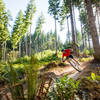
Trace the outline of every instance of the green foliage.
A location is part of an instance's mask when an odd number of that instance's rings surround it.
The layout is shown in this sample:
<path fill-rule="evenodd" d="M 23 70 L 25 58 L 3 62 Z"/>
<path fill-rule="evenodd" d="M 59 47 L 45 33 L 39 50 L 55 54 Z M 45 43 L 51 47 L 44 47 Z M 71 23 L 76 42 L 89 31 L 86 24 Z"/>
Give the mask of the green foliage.
<path fill-rule="evenodd" d="M 30 1 L 25 12 L 24 19 L 24 28 L 23 26 L 24 30 L 24 36 L 27 31 L 28 33 L 29 25 L 30 25 L 33 18 L 34 13 L 35 15 L 36 10 L 35 1 L 34 0 L 30 0 Z"/>
<path fill-rule="evenodd" d="M 5 81 L 6 81 L 6 77 L 4 76 L 8 73 L 7 72 L 5 69 L 6 63 L 2 62 L 0 62 L 0 81 L 1 83 Z"/>
<path fill-rule="evenodd" d="M 21 12 L 19 12 L 14 24 L 12 31 L 12 40 L 13 48 L 16 48 L 18 43 L 18 41 L 19 43 L 24 34 L 23 31 L 23 14 L 21 10 L 19 11 Z"/>
<path fill-rule="evenodd" d="M 94 53 L 94 49 L 92 48 L 90 49 L 89 50 L 90 53 L 88 54 L 93 55 Z"/>
<path fill-rule="evenodd" d="M 83 52 L 84 55 L 89 55 L 89 53 L 90 53 L 88 49 L 84 49 Z"/>
<path fill-rule="evenodd" d="M 41 53 L 36 53 L 35 56 L 41 64 L 47 62 L 48 63 L 52 61 L 56 61 L 60 58 L 62 57 L 62 52 L 59 52 L 58 50 L 58 54 L 59 55 L 55 56 L 55 51 L 47 50 L 46 50 L 42 52 L 43 54 L 42 58 L 41 56 Z M 58 56 L 58 57 L 57 58 L 57 56 Z"/>
<path fill-rule="evenodd" d="M 94 74 L 96 73 L 91 72 L 91 76 L 87 77 L 88 80 L 92 82 L 100 83 L 100 75 Z"/>
<path fill-rule="evenodd" d="M 41 52 L 40 53 L 36 53 L 35 56 L 36 58 L 40 60 L 42 58 L 46 57 L 53 55 L 55 52 L 56 51 L 49 50 L 44 50 L 43 53 L 42 51 L 43 55 L 41 58 Z"/>
<path fill-rule="evenodd" d="M 4 43 L 7 39 L 8 41 L 9 36 L 9 32 L 8 28 L 9 22 L 9 16 L 7 12 L 4 4 L 2 0 L 0 0 L 0 47 L 2 43 L 3 45 L 3 41 Z"/>
<path fill-rule="evenodd" d="M 2 50 L 0 50 L 0 61 L 2 58 Z"/>
<path fill-rule="evenodd" d="M 35 98 L 37 91 L 38 87 L 37 86 L 38 81 L 37 83 L 38 75 L 38 69 L 39 67 L 38 62 L 36 58 L 32 57 L 30 61 L 30 63 L 27 67 L 25 64 L 26 79 L 27 77 L 26 81 L 27 83 L 28 95 L 27 93 L 28 100 L 33 100 Z"/>
<path fill-rule="evenodd" d="M 20 84 L 17 73 L 13 67 L 12 63 L 8 62 L 8 65 L 9 67 L 7 81 L 8 79 L 8 86 L 10 90 L 12 97 L 13 100 L 18 100 L 19 99 L 20 100 L 24 100 L 24 94 L 22 85 L 20 85 Z M 20 98 L 21 98 L 22 99 L 20 99 Z"/>
<path fill-rule="evenodd" d="M 87 57 L 89 58 L 85 57 L 87 58 L 84 57 L 80 59 L 81 62 L 85 62 L 90 61 L 94 58 L 91 57 Z"/>
<path fill-rule="evenodd" d="M 57 57 L 53 55 L 50 56 L 46 57 L 45 57 L 41 59 L 40 58 L 40 63 L 41 61 L 44 62 L 49 62 L 53 61 L 58 60 L 58 57 Z"/>
<path fill-rule="evenodd" d="M 43 14 L 41 14 L 38 19 L 37 25 L 36 26 L 35 31 L 32 37 L 32 40 L 35 45 L 34 46 L 35 53 L 37 51 L 36 48 L 41 51 L 42 51 L 42 50 L 44 47 L 44 37 L 45 39 L 43 32 L 42 31 L 42 27 L 44 23 L 44 18 Z M 43 45 L 43 46 L 42 47 L 42 45 Z"/>
<path fill-rule="evenodd" d="M 94 80 L 96 80 L 96 75 L 93 73 L 91 73 L 91 78 Z"/>
<path fill-rule="evenodd" d="M 25 57 L 18 58 L 12 63 L 14 64 L 29 64 L 29 62 L 31 58 L 27 56 L 23 56 Z"/>
<path fill-rule="evenodd" d="M 75 98 L 75 93 L 76 95 L 79 85 L 80 81 L 73 82 L 75 81 L 71 78 L 68 78 L 68 75 L 65 75 L 65 76 L 59 79 L 56 79 L 56 86 L 54 87 L 53 88 L 51 92 L 49 94 L 50 98 L 52 98 L 52 100 L 66 100 Z"/>
<path fill-rule="evenodd" d="M 63 49 L 67 49 L 68 47 L 72 47 L 72 43 L 69 43 L 66 41 L 63 46 Z"/>
<path fill-rule="evenodd" d="M 49 4 L 48 13 L 49 11 L 50 15 L 54 15 L 52 16 L 56 19 L 58 19 L 58 14 L 60 10 L 59 7 L 60 9 L 59 4 L 60 6 L 60 0 L 49 0 L 49 2 L 48 0 Z"/>
<path fill-rule="evenodd" d="M 20 67 L 16 68 L 15 69 L 15 64 L 13 64 L 10 62 L 8 62 L 8 65 L 7 63 L 5 67 L 4 64 L 1 64 L 2 68 L 0 71 L 0 81 L 7 81 L 8 83 L 9 88 L 12 96 L 13 100 L 25 100 L 24 98 L 23 83 L 24 82 L 28 83 L 27 84 L 27 87 L 26 87 L 28 91 L 27 94 L 27 100 L 31 100 L 35 98 L 37 91 L 38 88 L 37 87 L 38 71 L 39 65 L 38 60 L 34 57 L 33 57 L 28 61 L 29 63 L 28 65 L 24 63 L 24 69 Z M 26 80 L 23 79 L 26 75 Z M 25 58 L 27 58 L 26 56 Z M 25 76 L 24 75 L 25 73 Z"/>

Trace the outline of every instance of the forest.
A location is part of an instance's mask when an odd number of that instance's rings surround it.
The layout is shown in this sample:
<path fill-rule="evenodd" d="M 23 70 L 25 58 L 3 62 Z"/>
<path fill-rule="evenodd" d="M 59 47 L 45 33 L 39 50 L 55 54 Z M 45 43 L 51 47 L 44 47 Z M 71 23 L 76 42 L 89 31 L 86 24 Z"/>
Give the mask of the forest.
<path fill-rule="evenodd" d="M 43 13 L 40 14 L 37 19 L 35 24 L 33 24 L 33 20 L 35 15 L 37 11 L 36 0 L 29 0 L 25 10 L 23 11 L 20 9 L 12 25 L 11 22 L 13 18 L 11 14 L 11 11 L 7 9 L 4 1 L 0 0 L 0 100 L 100 100 L 100 0 L 47 0 L 48 4 L 48 13 L 54 20 L 54 32 L 52 29 L 46 33 L 43 30 L 43 26 L 45 23 L 45 17 Z M 60 26 L 60 31 L 64 30 L 66 23 L 66 40 L 63 44 L 62 40 L 63 41 L 58 33 L 58 27 L 57 29 L 58 23 Z M 65 50 L 72 50 L 69 56 L 64 55 Z M 80 29 L 77 25 L 77 20 L 76 15 L 80 23 Z M 33 31 L 33 26 L 35 27 L 34 32 Z M 62 57 L 64 56 L 67 58 Z M 78 11 L 78 16 L 77 14 Z"/>

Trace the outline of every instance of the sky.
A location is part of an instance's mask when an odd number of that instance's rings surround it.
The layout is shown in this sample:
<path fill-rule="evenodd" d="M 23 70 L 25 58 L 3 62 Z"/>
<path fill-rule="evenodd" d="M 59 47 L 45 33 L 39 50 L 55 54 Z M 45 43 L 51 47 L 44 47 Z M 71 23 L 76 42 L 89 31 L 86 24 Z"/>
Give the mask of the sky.
<path fill-rule="evenodd" d="M 43 13 L 43 14 L 45 18 L 45 24 L 44 22 L 43 26 L 42 30 L 46 33 L 52 30 L 54 32 L 55 27 L 54 25 L 54 21 L 53 17 L 48 14 L 48 9 L 49 3 L 48 5 L 48 0 L 35 0 L 36 7 L 37 11 L 34 16 L 33 21 L 32 30 L 33 34 L 36 26 L 36 24 L 37 20 L 41 13 Z M 26 11 L 27 5 L 28 4 L 30 0 L 3 0 L 7 9 L 9 9 L 13 18 L 13 20 L 11 23 L 12 27 L 13 25 L 13 23 L 14 22 L 19 11 L 20 10 L 22 10 L 24 14 L 25 9 Z M 62 31 L 60 31 L 60 26 L 58 22 L 57 24 L 57 32 L 60 37 L 61 41 L 64 43 L 66 40 L 67 26 L 65 21 L 64 28 L 64 30 Z M 79 29 L 78 13 L 76 9 L 76 17 L 77 21 L 76 25 Z"/>

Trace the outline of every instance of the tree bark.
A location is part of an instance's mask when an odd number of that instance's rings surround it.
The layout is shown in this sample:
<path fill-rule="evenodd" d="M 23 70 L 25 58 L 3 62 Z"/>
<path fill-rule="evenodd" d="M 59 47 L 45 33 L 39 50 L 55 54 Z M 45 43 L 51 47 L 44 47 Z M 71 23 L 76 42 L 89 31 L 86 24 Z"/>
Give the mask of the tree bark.
<path fill-rule="evenodd" d="M 10 58 L 14 60 L 15 58 L 15 48 L 13 46 L 13 56 L 14 57 Z"/>
<path fill-rule="evenodd" d="M 73 48 L 74 54 L 75 55 L 77 56 L 78 54 L 77 53 L 76 40 L 76 35 L 74 29 L 73 17 L 72 8 L 72 1 L 70 0 L 69 5 L 70 12 L 71 20 L 71 24 L 72 34 L 72 38 L 73 42 L 72 40 L 73 44 Z"/>
<path fill-rule="evenodd" d="M 55 20 L 55 30 L 56 38 L 55 36 L 56 40 L 56 56 L 57 54 L 57 29 L 56 22 L 56 18 Z"/>
<path fill-rule="evenodd" d="M 27 46 L 28 48 L 27 41 L 27 34 L 26 36 L 25 43 L 25 47 L 26 51 L 25 49 L 25 53 L 28 57 L 28 50 Z"/>
<path fill-rule="evenodd" d="M 21 57 L 21 39 L 19 42 L 19 57 Z"/>
<path fill-rule="evenodd" d="M 99 8 L 97 8 L 97 16 L 98 26 L 99 30 L 98 28 L 99 32 L 99 36 L 100 34 L 100 18 L 99 11 L 100 13 Z"/>
<path fill-rule="evenodd" d="M 92 5 L 91 4 L 91 0 L 85 0 L 87 12 L 88 20 L 90 30 L 90 34 L 92 38 L 93 45 L 94 51 L 94 59 L 98 61 L 100 61 L 100 51 L 99 38 L 97 32 L 96 26 L 95 23 L 95 19 L 93 13 Z"/>
<path fill-rule="evenodd" d="M 32 53 L 31 42 L 31 24 L 30 26 L 30 32 L 29 37 L 30 35 L 29 46 L 29 55 L 30 57 Z"/>
<path fill-rule="evenodd" d="M 90 51 L 91 48 L 90 41 L 90 37 L 88 32 L 87 37 L 88 35 L 88 47 Z"/>
<path fill-rule="evenodd" d="M 82 26 L 82 24 L 80 20 L 81 28 L 82 40 L 83 44 L 82 45 L 82 50 L 84 50 L 84 36 Z M 80 7 L 79 10 L 79 15 L 81 15 L 80 11 Z"/>
<path fill-rule="evenodd" d="M 67 21 L 68 33 L 69 43 L 69 45 L 71 41 L 70 40 L 70 34 L 69 27 L 68 16 L 67 17 Z"/>
<path fill-rule="evenodd" d="M 76 34 L 76 44 L 78 40 L 77 39 L 77 32 L 76 25 L 75 14 L 75 10 L 73 5 L 72 9 L 73 7 L 72 12 L 73 10 L 73 20 L 74 26 L 74 30 Z"/>

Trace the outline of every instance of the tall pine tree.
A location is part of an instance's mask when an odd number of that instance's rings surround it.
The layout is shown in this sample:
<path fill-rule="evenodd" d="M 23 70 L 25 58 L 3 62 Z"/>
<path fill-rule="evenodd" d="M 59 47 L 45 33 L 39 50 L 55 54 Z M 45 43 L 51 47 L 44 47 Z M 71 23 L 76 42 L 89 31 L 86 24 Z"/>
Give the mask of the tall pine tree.
<path fill-rule="evenodd" d="M 24 15 L 24 32 L 26 34 L 26 55 L 28 55 L 28 54 L 31 55 L 32 50 L 31 50 L 31 43 L 33 42 L 31 41 L 31 25 L 32 25 L 32 19 L 33 19 L 33 15 L 35 14 L 36 11 L 35 1 L 34 0 L 30 0 L 30 1 L 25 12 L 25 15 Z M 28 50 L 28 46 L 27 45 L 28 43 L 27 43 L 27 36 L 29 36 L 29 50 Z M 29 32 L 29 27 L 30 27 L 30 32 Z M 29 33 L 28 35 L 27 33 Z M 29 51 L 29 52 L 28 52 Z"/>

